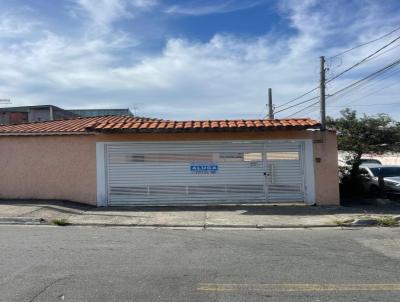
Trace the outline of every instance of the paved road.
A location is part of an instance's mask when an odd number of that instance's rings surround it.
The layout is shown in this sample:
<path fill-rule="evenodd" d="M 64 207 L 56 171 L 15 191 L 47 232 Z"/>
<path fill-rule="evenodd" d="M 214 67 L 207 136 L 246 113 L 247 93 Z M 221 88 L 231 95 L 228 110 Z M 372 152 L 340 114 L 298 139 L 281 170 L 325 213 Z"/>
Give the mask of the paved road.
<path fill-rule="evenodd" d="M 86 227 L 0 226 L 0 301 L 200 301 L 364 301 L 399 301 L 400 291 L 400 229 L 374 228 L 351 230 L 323 229 L 303 230 L 185 230 Z"/>

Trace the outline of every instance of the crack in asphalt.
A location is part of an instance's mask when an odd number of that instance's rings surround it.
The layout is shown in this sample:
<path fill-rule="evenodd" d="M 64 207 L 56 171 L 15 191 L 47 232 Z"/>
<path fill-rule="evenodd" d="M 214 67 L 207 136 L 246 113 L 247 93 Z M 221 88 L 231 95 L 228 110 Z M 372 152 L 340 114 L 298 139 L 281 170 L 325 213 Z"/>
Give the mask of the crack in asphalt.
<path fill-rule="evenodd" d="M 27 216 L 28 215 L 30 215 L 35 212 L 42 210 L 42 207 L 39 207 L 29 212 L 22 215 L 22 217 L 27 217 Z M 31 216 L 29 216 L 28 217 L 29 217 Z"/>
<path fill-rule="evenodd" d="M 66 279 L 70 277 L 71 276 L 66 276 L 59 278 L 53 281 L 47 285 L 41 290 L 33 297 L 29 300 L 29 302 L 33 302 L 41 295 L 45 292 L 52 286 L 58 282 Z"/>
<path fill-rule="evenodd" d="M 206 229 L 207 227 L 208 213 L 207 211 L 204 211 L 204 218 L 203 229 Z"/>

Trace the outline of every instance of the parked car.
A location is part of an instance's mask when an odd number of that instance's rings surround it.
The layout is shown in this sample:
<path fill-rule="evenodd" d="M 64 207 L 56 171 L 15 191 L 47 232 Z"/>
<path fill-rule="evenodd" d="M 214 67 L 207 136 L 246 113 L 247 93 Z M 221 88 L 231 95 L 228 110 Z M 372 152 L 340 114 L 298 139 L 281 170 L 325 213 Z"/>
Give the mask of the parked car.
<path fill-rule="evenodd" d="M 340 166 L 339 173 L 339 183 L 342 184 L 343 177 L 346 175 L 345 169 L 347 169 L 347 170 L 351 168 L 353 161 L 354 160 L 349 160 L 345 161 L 345 160 L 339 158 L 338 162 L 339 168 Z M 378 165 L 382 165 L 382 164 L 379 160 L 375 159 L 362 158 L 360 161 L 361 161 L 361 165 L 367 166 L 365 165 L 371 165 L 375 166 Z"/>
<path fill-rule="evenodd" d="M 379 160 L 375 159 L 370 159 L 362 158 L 361 160 L 360 158 L 361 164 L 362 165 L 382 165 L 382 164 Z M 348 160 L 347 162 L 346 160 L 346 165 L 352 165 L 353 161 L 352 160 Z"/>
<path fill-rule="evenodd" d="M 380 195 L 381 192 L 379 184 L 379 176 L 383 176 L 385 190 L 388 195 L 395 195 L 400 196 L 400 166 L 389 166 L 377 164 L 375 165 L 369 164 L 360 166 L 360 171 L 362 178 L 364 188 L 370 195 L 375 197 Z"/>

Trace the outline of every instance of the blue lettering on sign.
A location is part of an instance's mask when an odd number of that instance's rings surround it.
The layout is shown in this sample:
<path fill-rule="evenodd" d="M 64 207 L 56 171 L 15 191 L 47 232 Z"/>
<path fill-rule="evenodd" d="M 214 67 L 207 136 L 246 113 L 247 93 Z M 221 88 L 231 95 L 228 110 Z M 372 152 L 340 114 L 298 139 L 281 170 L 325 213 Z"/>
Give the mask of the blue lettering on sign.
<path fill-rule="evenodd" d="M 216 164 L 210 163 L 212 164 L 191 164 L 190 169 L 191 172 L 197 174 L 215 174 L 218 170 L 218 165 Z"/>

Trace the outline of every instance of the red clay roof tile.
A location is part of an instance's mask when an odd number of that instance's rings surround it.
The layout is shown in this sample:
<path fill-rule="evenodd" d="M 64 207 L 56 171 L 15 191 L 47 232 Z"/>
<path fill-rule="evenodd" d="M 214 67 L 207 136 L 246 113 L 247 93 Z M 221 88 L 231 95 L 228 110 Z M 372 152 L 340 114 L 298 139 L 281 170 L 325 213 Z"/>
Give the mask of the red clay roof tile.
<path fill-rule="evenodd" d="M 320 125 L 317 121 L 305 118 L 301 119 L 286 119 L 264 120 L 219 120 L 175 121 L 134 117 L 130 116 L 105 116 L 101 117 L 92 117 L 63 120 L 30 123 L 15 125 L 0 125 L 0 135 L 37 134 L 74 134 L 98 132 L 161 132 L 204 131 L 231 131 L 235 130 L 248 131 L 254 130 L 258 131 L 278 129 L 297 129 L 316 128 Z"/>

